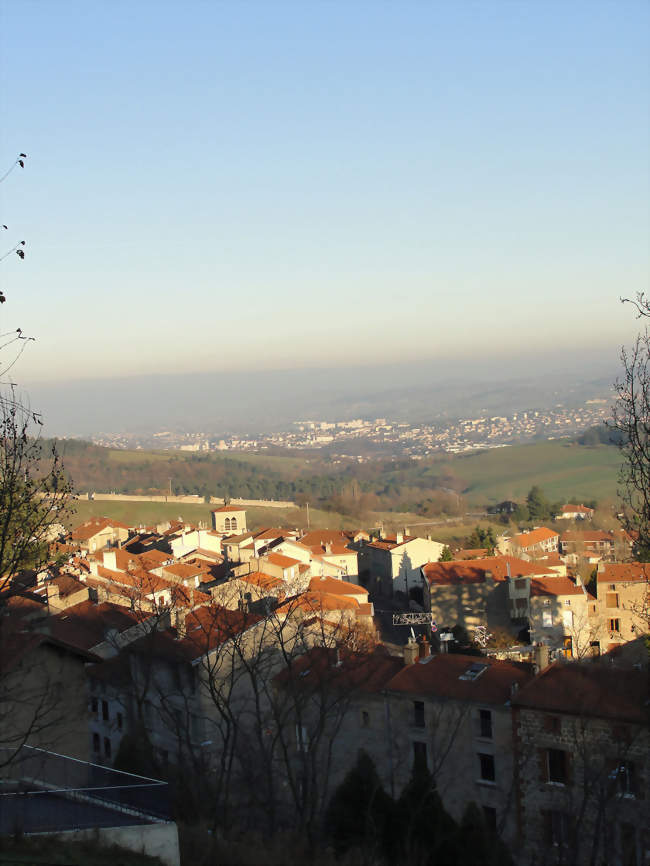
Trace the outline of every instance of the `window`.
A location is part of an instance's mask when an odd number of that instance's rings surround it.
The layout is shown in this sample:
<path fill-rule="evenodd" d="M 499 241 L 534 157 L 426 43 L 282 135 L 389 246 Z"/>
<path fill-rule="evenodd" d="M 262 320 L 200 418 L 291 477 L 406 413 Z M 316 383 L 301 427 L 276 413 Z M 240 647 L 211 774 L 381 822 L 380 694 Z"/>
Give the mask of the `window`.
<path fill-rule="evenodd" d="M 610 584 L 608 587 L 609 591 L 614 592 L 616 589 L 616 584 Z"/>
<path fill-rule="evenodd" d="M 308 742 L 307 728 L 304 726 L 296 724 L 296 740 L 297 750 L 303 752 L 307 752 L 309 743 Z"/>
<path fill-rule="evenodd" d="M 93 733 L 93 752 L 98 753 L 99 753 L 100 749 L 100 737 L 98 733 Z"/>
<path fill-rule="evenodd" d="M 225 518 L 224 525 L 225 530 L 230 530 L 230 520 L 229 518 Z"/>
<path fill-rule="evenodd" d="M 609 777 L 615 782 L 615 791 L 618 796 L 623 797 L 631 798 L 635 797 L 637 788 L 636 783 L 636 774 L 635 765 L 630 761 L 618 761 Z"/>
<path fill-rule="evenodd" d="M 597 641 L 590 642 L 590 647 L 591 655 L 595 657 L 600 656 L 600 643 L 601 642 Z"/>
<path fill-rule="evenodd" d="M 414 715 L 414 719 L 413 724 L 417 727 L 425 727 L 425 717 L 424 702 L 418 701 L 413 702 Z"/>
<path fill-rule="evenodd" d="M 370 719 L 369 712 L 365 710 L 361 710 L 361 726 L 364 727 L 369 727 L 370 723 Z"/>
<path fill-rule="evenodd" d="M 516 579 L 515 580 L 515 590 L 525 590 L 527 586 L 527 582 L 525 578 L 518 578 Z"/>
<path fill-rule="evenodd" d="M 486 826 L 491 830 L 496 832 L 497 828 L 497 810 L 493 807 L 487 806 L 483 806 L 483 814 Z"/>
<path fill-rule="evenodd" d="M 553 625 L 553 616 L 551 611 L 544 610 L 542 613 L 542 628 L 551 628 Z"/>
<path fill-rule="evenodd" d="M 544 717 L 544 727 L 545 731 L 552 733 L 561 733 L 561 723 L 560 718 L 556 716 L 549 715 Z"/>
<path fill-rule="evenodd" d="M 479 736 L 486 739 L 492 739 L 493 734 L 492 731 L 492 712 L 489 710 L 480 709 L 479 712 Z"/>
<path fill-rule="evenodd" d="M 231 530 L 236 530 L 237 528 L 237 519 L 234 517 L 233 517 L 230 522 Z"/>
<path fill-rule="evenodd" d="M 118 712 L 116 717 L 117 721 L 117 727 L 119 731 L 122 731 L 123 727 L 123 718 L 122 713 Z"/>
<path fill-rule="evenodd" d="M 102 718 L 105 722 L 109 720 L 109 709 L 108 702 L 104 700 L 102 700 Z"/>
<path fill-rule="evenodd" d="M 617 618 L 612 618 L 608 620 L 609 626 L 609 630 L 612 632 L 620 632 L 620 620 Z"/>
<path fill-rule="evenodd" d="M 97 716 L 98 712 L 98 699 L 94 696 L 91 701 L 91 711 L 93 715 Z"/>
<path fill-rule="evenodd" d="M 572 636 L 566 636 L 563 638 L 563 642 L 562 655 L 566 658 L 573 658 L 572 645 Z"/>
<path fill-rule="evenodd" d="M 427 768 L 427 747 L 425 742 L 414 741 L 413 744 L 414 767 Z"/>
<path fill-rule="evenodd" d="M 494 755 L 489 754 L 479 753 L 478 755 L 480 767 L 480 776 L 481 780 L 493 782 L 495 781 L 495 764 Z"/>
<path fill-rule="evenodd" d="M 562 750 L 550 748 L 546 752 L 546 766 L 547 776 L 546 781 L 556 784 L 566 785 L 568 781 L 568 753 Z"/>
<path fill-rule="evenodd" d="M 568 845 L 570 833 L 570 818 L 567 813 L 555 810 L 549 810 L 542 812 L 545 830 L 545 841 L 549 847 L 553 846 L 556 847 Z"/>
<path fill-rule="evenodd" d="M 105 737 L 104 740 L 104 754 L 107 759 L 111 759 L 111 742 L 109 738 Z"/>
<path fill-rule="evenodd" d="M 606 595 L 606 608 L 619 608 L 619 594 L 614 592 L 608 592 Z"/>

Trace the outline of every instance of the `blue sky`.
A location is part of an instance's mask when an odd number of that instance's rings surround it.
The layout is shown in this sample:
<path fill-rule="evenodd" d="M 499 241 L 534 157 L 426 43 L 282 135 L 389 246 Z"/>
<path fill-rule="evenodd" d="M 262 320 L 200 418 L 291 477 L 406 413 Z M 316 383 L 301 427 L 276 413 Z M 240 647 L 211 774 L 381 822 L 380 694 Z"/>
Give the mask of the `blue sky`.
<path fill-rule="evenodd" d="M 306 367 L 404 360 L 592 352 L 612 353 L 637 327 L 618 297 L 649 287 L 649 5 L 645 2 L 328 2 L 87 2 L 0 0 L 0 165 L 9 165 L 18 151 L 28 152 L 28 165 L 1 185 L 0 213 L 11 240 L 27 239 L 27 259 L 2 262 L 0 277 L 8 301 L 0 310 L 2 331 L 20 327 L 37 337 L 15 372 L 21 382 L 173 371 Z"/>

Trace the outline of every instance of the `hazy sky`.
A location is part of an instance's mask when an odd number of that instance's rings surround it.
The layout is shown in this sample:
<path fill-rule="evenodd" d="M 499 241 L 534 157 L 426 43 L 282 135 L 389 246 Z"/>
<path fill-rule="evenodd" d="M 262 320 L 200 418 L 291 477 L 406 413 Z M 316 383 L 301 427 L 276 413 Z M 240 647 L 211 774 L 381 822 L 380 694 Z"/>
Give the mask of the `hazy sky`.
<path fill-rule="evenodd" d="M 3 248 L 24 237 L 29 245 L 23 264 L 14 255 L 0 265 L 7 302 L 0 310 L 2 331 L 20 326 L 39 339 L 22 358 L 16 377 L 20 382 L 152 372 L 340 365 L 348 363 L 569 351 L 598 347 L 610 353 L 637 328 L 632 316 L 616 299 L 649 286 L 649 3 L 645 2 L 523 2 L 364 2 L 360 0 L 227 2 L 0 0 L 0 169 L 24 149 L 29 163 L 1 185 L 0 221 L 10 225 Z"/>

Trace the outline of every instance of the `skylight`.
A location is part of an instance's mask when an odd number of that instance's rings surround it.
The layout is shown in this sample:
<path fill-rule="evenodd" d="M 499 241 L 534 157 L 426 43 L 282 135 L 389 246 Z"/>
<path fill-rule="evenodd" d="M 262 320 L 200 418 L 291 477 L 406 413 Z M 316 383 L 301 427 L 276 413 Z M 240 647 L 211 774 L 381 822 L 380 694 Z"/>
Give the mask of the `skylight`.
<path fill-rule="evenodd" d="M 479 678 L 489 666 L 487 664 L 473 663 L 464 673 L 459 676 L 459 680 L 473 681 Z"/>

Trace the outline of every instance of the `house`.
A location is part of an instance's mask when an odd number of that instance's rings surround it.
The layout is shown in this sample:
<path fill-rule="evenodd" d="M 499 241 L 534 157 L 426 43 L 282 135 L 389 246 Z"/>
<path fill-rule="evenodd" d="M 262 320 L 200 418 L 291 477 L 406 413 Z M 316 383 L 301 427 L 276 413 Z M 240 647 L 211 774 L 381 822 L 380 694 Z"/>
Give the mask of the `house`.
<path fill-rule="evenodd" d="M 637 636 L 648 632 L 648 608 L 650 577 L 650 563 L 619 563 L 601 562 L 597 569 L 597 581 L 598 609 L 608 641 L 608 648 L 623 643 L 634 640 Z"/>
<path fill-rule="evenodd" d="M 564 863 L 581 866 L 592 863 L 647 864 L 650 821 L 649 798 L 650 764 L 650 734 L 647 722 L 648 672 L 604 662 L 556 662 L 520 688 L 512 697 L 512 727 L 516 767 L 515 813 L 517 818 L 517 842 L 513 852 L 516 863 L 526 866 Z"/>
<path fill-rule="evenodd" d="M 129 535 L 129 527 L 122 523 L 108 518 L 92 518 L 79 526 L 70 533 L 69 541 L 79 548 L 88 552 L 93 552 L 106 547 L 119 546 L 127 540 Z"/>
<path fill-rule="evenodd" d="M 212 511 L 212 527 L 213 531 L 228 535 L 232 535 L 246 533 L 246 510 L 237 506 L 225 505 Z"/>
<path fill-rule="evenodd" d="M 603 634 L 601 619 L 598 615 L 595 599 L 579 581 L 566 577 L 555 576 L 553 577 L 533 577 L 530 581 L 529 609 L 528 614 L 531 643 L 541 642 L 554 649 L 566 658 L 580 658 L 600 655 Z"/>
<path fill-rule="evenodd" d="M 546 566 L 509 556 L 496 556 L 470 560 L 428 563 L 421 570 L 424 583 L 424 608 L 431 612 L 437 625 L 448 627 L 459 625 L 467 629 L 475 629 L 479 627 L 510 629 L 513 621 L 525 618 L 528 612 L 528 605 L 519 601 L 528 597 L 528 581 L 532 575 L 554 574 Z"/>
<path fill-rule="evenodd" d="M 88 758 L 85 665 L 98 660 L 96 656 L 76 645 L 44 633 L 20 631 L 8 634 L 4 628 L 0 641 L 0 681 L 2 685 L 2 708 L 0 712 L 3 749 L 17 748 L 25 742 L 29 745 L 61 752 L 82 760 Z"/>
<path fill-rule="evenodd" d="M 562 555 L 567 556 L 573 555 L 576 559 L 584 557 L 595 556 L 605 559 L 612 559 L 614 555 L 615 538 L 613 533 L 597 530 L 583 532 L 574 530 L 568 530 L 561 535 L 560 542 L 560 551 Z"/>
<path fill-rule="evenodd" d="M 532 558 L 552 552 L 557 552 L 559 543 L 559 533 L 545 527 L 539 527 L 527 532 L 520 533 L 509 539 L 502 536 L 499 540 L 498 547 L 500 552 L 520 557 L 524 556 Z"/>
<path fill-rule="evenodd" d="M 398 532 L 394 535 L 377 539 L 362 546 L 358 553 L 359 573 L 360 579 L 372 592 L 377 591 L 388 597 L 392 597 L 397 591 L 409 596 L 411 591 L 422 587 L 421 567 L 427 563 L 439 561 L 445 546 L 438 542 Z"/>
<path fill-rule="evenodd" d="M 562 506 L 560 513 L 556 515 L 556 519 L 585 520 L 591 520 L 593 517 L 594 509 L 581 504 L 579 505 L 567 504 Z"/>

